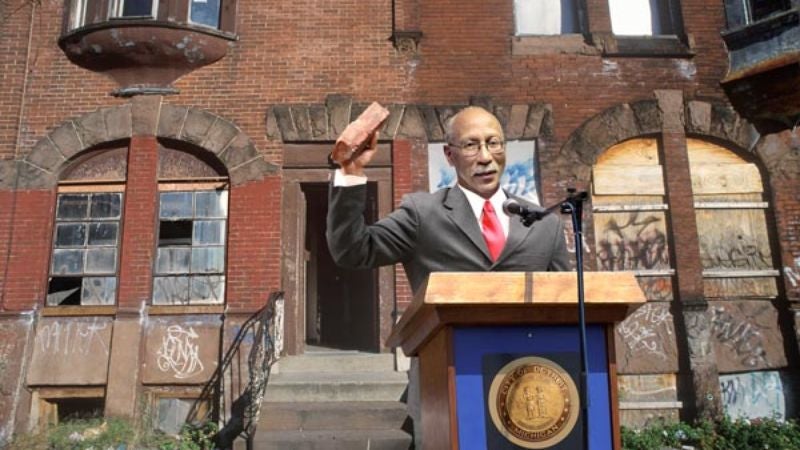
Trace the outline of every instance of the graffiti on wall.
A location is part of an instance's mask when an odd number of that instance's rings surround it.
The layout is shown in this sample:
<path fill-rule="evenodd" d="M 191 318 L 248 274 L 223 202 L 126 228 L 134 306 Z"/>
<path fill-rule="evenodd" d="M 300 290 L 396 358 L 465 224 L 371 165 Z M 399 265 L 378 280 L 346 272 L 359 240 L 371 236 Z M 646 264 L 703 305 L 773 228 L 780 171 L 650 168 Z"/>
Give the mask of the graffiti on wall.
<path fill-rule="evenodd" d="M 159 369 L 163 372 L 171 372 L 175 378 L 180 379 L 188 378 L 203 371 L 204 367 L 200 358 L 200 346 L 198 340 L 199 336 L 192 327 L 184 328 L 177 324 L 168 326 L 165 334 L 162 339 L 160 347 L 157 352 L 157 362 Z"/>
<path fill-rule="evenodd" d="M 787 279 L 793 288 L 797 288 L 800 283 L 800 257 L 794 259 L 794 266 L 787 266 L 783 268 L 784 273 Z"/>
<path fill-rule="evenodd" d="M 597 257 L 599 269 L 607 271 L 616 270 L 640 270 L 663 269 L 669 268 L 669 253 L 665 229 L 664 213 L 642 212 L 621 213 L 597 214 L 595 218 L 595 223 L 597 239 Z"/>
<path fill-rule="evenodd" d="M 629 316 L 617 326 L 617 331 L 625 344 L 627 352 L 635 354 L 645 354 L 654 356 L 661 359 L 667 359 L 668 355 L 664 345 L 674 333 L 672 317 L 667 304 L 647 303 Z"/>
<path fill-rule="evenodd" d="M 94 354 L 98 351 L 107 356 L 110 350 L 102 333 L 109 327 L 109 322 L 94 319 L 90 321 L 75 321 L 71 320 L 63 321 L 55 320 L 39 327 L 36 336 L 36 345 L 43 355 L 85 355 Z"/>
<path fill-rule="evenodd" d="M 721 227 L 719 223 L 715 223 L 714 226 L 710 226 L 707 233 L 699 233 L 700 256 L 703 268 L 710 269 L 768 269 L 772 267 L 770 254 L 766 242 L 761 242 L 756 236 L 737 225 L 729 225 Z"/>
<path fill-rule="evenodd" d="M 720 375 L 720 384 L 723 406 L 726 413 L 733 419 L 775 418 L 781 420 L 786 419 L 786 402 L 793 398 L 790 387 L 782 378 L 778 371 L 764 371 L 724 375 Z"/>
<path fill-rule="evenodd" d="M 747 367 L 758 367 L 766 362 L 767 353 L 764 348 L 764 340 L 759 326 L 747 320 L 730 313 L 723 304 L 711 307 L 712 316 L 711 320 L 712 326 L 712 333 L 720 344 L 730 349 L 741 364 Z"/>

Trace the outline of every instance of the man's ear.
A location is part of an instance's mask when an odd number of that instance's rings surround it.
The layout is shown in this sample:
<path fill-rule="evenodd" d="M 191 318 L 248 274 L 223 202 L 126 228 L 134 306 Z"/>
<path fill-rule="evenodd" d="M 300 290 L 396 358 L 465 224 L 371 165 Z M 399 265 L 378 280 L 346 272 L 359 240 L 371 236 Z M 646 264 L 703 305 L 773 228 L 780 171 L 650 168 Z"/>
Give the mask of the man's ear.
<path fill-rule="evenodd" d="M 444 144 L 443 151 L 446 158 L 450 166 L 454 166 L 453 156 L 452 155 L 453 149 L 448 144 Z"/>

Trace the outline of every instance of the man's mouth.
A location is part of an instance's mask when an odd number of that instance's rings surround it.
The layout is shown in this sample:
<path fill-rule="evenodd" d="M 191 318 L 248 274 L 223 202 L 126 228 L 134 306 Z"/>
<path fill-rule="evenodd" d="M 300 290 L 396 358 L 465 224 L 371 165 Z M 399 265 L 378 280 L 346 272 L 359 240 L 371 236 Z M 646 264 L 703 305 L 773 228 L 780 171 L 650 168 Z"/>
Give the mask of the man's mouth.
<path fill-rule="evenodd" d="M 481 178 L 485 178 L 492 177 L 495 173 L 496 175 L 496 170 L 490 170 L 486 171 L 476 172 L 472 175 L 475 177 Z"/>

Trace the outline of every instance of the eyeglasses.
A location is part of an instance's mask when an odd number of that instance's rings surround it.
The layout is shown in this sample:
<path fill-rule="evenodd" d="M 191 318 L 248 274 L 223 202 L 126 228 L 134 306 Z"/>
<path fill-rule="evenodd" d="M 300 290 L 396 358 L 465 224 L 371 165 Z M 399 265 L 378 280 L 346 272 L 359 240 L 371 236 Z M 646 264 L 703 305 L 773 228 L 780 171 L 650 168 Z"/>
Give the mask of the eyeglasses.
<path fill-rule="evenodd" d="M 488 151 L 493 154 L 500 154 L 504 151 L 505 142 L 499 139 L 491 139 L 485 142 L 481 141 L 471 141 L 462 145 L 448 144 L 449 145 L 460 149 L 462 154 L 467 157 L 473 157 L 479 154 L 484 145 Z"/>

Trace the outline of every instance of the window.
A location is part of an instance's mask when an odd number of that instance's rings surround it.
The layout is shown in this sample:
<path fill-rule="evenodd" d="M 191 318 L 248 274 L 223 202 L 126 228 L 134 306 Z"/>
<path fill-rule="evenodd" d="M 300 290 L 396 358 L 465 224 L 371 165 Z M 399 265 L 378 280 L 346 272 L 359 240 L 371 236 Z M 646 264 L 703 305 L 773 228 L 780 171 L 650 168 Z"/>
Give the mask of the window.
<path fill-rule="evenodd" d="M 674 22 L 672 11 L 679 11 L 678 5 L 672 5 L 669 0 L 609 0 L 609 7 L 611 18 L 612 30 L 615 35 L 626 36 L 650 36 L 676 34 L 680 27 Z"/>
<path fill-rule="evenodd" d="M 153 293 L 153 304 L 162 305 L 219 304 L 224 301 L 225 275 L 225 244 L 228 194 L 227 190 L 219 189 L 210 190 L 180 191 L 160 192 L 158 242 Z"/>
<path fill-rule="evenodd" d="M 514 0 L 515 30 L 515 35 L 552 35 L 581 33 L 578 20 L 577 5 L 578 0 Z"/>
<path fill-rule="evenodd" d="M 791 8 L 791 2 L 787 0 L 725 0 L 725 7 L 728 28 L 735 28 L 749 24 L 758 21 L 787 10 Z"/>
<path fill-rule="evenodd" d="M 47 306 L 72 305 L 111 305 L 115 303 L 117 284 L 117 267 L 121 212 L 123 195 L 121 192 L 64 192 L 58 194 L 47 300 Z"/>
<path fill-rule="evenodd" d="M 78 28 L 84 25 L 86 14 L 87 4 L 87 0 L 71 0 L 69 3 L 68 29 L 70 30 Z"/>
<path fill-rule="evenodd" d="M 155 428 L 171 435 L 178 435 L 183 427 L 186 423 L 197 424 L 202 423 L 202 419 L 207 418 L 210 411 L 210 406 L 209 402 L 196 398 L 186 398 L 164 397 L 157 396 L 156 399 L 156 408 L 157 414 L 155 424 Z"/>
<path fill-rule="evenodd" d="M 156 17 L 155 10 L 157 6 L 157 2 L 153 0 L 112 0 L 109 6 L 109 17 L 115 18 L 140 17 Z"/>
<path fill-rule="evenodd" d="M 190 20 L 192 23 L 199 24 L 215 28 L 219 28 L 220 20 L 220 0 L 190 0 Z"/>

